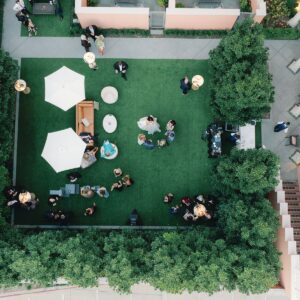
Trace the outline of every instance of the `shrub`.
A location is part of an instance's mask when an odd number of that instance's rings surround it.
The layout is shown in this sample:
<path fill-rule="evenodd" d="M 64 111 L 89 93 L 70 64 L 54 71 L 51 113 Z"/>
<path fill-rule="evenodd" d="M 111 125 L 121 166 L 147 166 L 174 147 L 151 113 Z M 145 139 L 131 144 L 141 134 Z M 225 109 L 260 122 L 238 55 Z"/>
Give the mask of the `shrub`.
<path fill-rule="evenodd" d="M 286 21 L 287 21 L 290 14 L 289 9 L 288 9 L 286 0 L 266 0 L 267 10 L 267 14 L 263 21 L 263 24 L 268 27 L 287 27 L 287 25 Z"/>
<path fill-rule="evenodd" d="M 269 150 L 261 149 L 238 150 L 233 148 L 229 156 L 222 156 L 216 168 L 213 178 L 216 188 L 224 195 L 231 195 L 232 193 L 255 194 L 263 195 L 275 188 L 277 181 L 277 176 L 279 169 L 279 160 L 277 156 Z"/>
<path fill-rule="evenodd" d="M 265 39 L 286 40 L 296 40 L 300 38 L 300 30 L 297 28 L 264 28 L 263 31 L 265 38 Z"/>
<path fill-rule="evenodd" d="M 248 0 L 240 0 L 240 10 L 243 12 L 251 12 L 251 7 Z"/>
<path fill-rule="evenodd" d="M 161 7 L 168 7 L 168 0 L 156 0 L 158 5 Z"/>
<path fill-rule="evenodd" d="M 253 24 L 252 20 L 249 19 L 241 24 L 237 24 L 232 31 L 227 34 L 216 48 L 210 52 L 210 61 L 212 80 L 212 105 L 216 118 L 229 123 L 241 125 L 255 119 L 261 119 L 270 109 L 271 104 L 274 100 L 274 90 L 271 80 L 271 76 L 268 71 L 267 60 L 267 51 L 264 46 L 264 37 L 262 31 L 262 27 L 258 24 Z"/>

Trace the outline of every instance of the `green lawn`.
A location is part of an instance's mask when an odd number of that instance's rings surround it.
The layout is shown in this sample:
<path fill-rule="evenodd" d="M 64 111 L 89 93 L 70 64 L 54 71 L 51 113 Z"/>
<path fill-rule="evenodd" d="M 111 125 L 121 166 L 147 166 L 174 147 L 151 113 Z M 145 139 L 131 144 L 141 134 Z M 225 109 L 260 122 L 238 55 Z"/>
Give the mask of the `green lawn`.
<path fill-rule="evenodd" d="M 201 140 L 201 133 L 212 120 L 210 107 L 209 88 L 208 61 L 182 60 L 127 60 L 129 66 L 128 82 L 114 74 L 112 66 L 115 59 L 98 59 L 99 70 L 91 71 L 81 59 L 21 59 L 21 78 L 25 79 L 33 91 L 28 95 L 21 95 L 20 102 L 17 178 L 17 184 L 37 194 L 41 202 L 36 211 L 16 210 L 16 224 L 45 224 L 44 215 L 48 208 L 47 201 L 49 189 L 56 189 L 67 183 L 66 172 L 57 174 L 41 156 L 47 133 L 71 127 L 75 129 L 75 107 L 66 112 L 44 101 L 44 77 L 64 65 L 80 73 L 85 75 L 86 98 L 100 101 L 100 110 L 95 112 L 95 132 L 99 134 L 98 146 L 102 144 L 104 139 L 109 139 L 117 144 L 120 156 L 111 161 L 100 159 L 91 167 L 81 171 L 83 178 L 79 181 L 80 185 L 88 184 L 110 186 L 115 180 L 111 170 L 119 166 L 135 180 L 135 185 L 120 192 L 113 192 L 107 200 L 96 196 L 92 199 L 85 199 L 78 196 L 63 199 L 58 207 L 73 213 L 71 224 L 124 225 L 131 210 L 135 207 L 141 215 L 144 225 L 170 225 L 185 224 L 180 216 L 169 216 L 168 209 L 171 205 L 164 204 L 162 200 L 165 193 L 172 192 L 175 196 L 174 205 L 182 196 L 193 196 L 199 193 L 208 193 L 212 190 L 210 174 L 214 159 L 208 159 L 208 150 L 207 143 Z M 172 119 L 176 120 L 176 140 L 170 147 L 149 151 L 137 145 L 137 135 L 141 132 L 137 126 L 138 118 L 151 114 L 158 117 L 163 133 L 153 135 L 153 140 L 163 136 L 164 127 L 168 120 Z M 183 96 L 179 88 L 179 81 L 185 73 L 191 76 L 195 74 L 203 74 L 206 84 L 198 91 L 191 91 L 187 96 Z M 99 97 L 100 90 L 107 85 L 115 86 L 119 92 L 119 101 L 112 105 L 105 104 Z M 118 130 L 112 134 L 105 133 L 102 127 L 102 119 L 106 113 L 112 113 L 118 118 Z M 95 201 L 99 208 L 94 216 L 88 218 L 83 215 L 85 209 Z"/>
<path fill-rule="evenodd" d="M 60 0 L 62 5 L 64 18 L 61 21 L 58 16 L 52 15 L 31 15 L 30 17 L 35 25 L 37 26 L 38 30 L 38 36 L 59 37 L 70 36 L 70 28 L 71 20 L 73 16 L 74 6 L 74 0 Z M 21 36 L 28 36 L 28 32 L 26 28 L 21 24 Z M 23 0 L 27 7 L 31 12 L 31 6 L 28 2 L 28 0 Z"/>

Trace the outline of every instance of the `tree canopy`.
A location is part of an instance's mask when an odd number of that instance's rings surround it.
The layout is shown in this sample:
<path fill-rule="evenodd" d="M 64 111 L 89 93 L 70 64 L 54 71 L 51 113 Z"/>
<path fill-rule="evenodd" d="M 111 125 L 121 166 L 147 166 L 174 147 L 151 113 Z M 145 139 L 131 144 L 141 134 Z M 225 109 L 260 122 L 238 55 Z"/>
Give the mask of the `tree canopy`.
<path fill-rule="evenodd" d="M 223 194 L 230 195 L 233 191 L 236 192 L 246 194 L 264 194 L 272 190 L 277 185 L 277 177 L 279 170 L 279 159 L 272 151 L 262 149 L 237 150 L 235 148 L 231 151 L 230 155 L 221 157 L 215 171 L 214 177 L 215 187 Z"/>
<path fill-rule="evenodd" d="M 274 89 L 271 82 L 271 76 L 268 71 L 267 60 L 267 49 L 263 46 L 264 38 L 261 25 L 255 24 L 249 19 L 240 24 L 237 24 L 221 41 L 215 49 L 210 51 L 210 61 L 212 80 L 211 86 L 212 92 L 212 103 L 215 115 L 219 119 L 231 123 L 241 125 L 255 119 L 260 119 L 270 110 L 270 106 L 274 99 Z"/>

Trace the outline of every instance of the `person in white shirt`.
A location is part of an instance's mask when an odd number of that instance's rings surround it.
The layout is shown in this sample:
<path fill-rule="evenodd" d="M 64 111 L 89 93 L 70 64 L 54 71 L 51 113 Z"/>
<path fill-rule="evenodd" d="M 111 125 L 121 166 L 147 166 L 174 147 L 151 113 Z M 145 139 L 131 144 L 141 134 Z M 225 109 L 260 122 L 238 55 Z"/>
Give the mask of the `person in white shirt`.
<path fill-rule="evenodd" d="M 16 2 L 13 8 L 13 10 L 17 13 L 21 12 L 26 15 L 29 15 L 30 13 L 26 7 L 23 0 L 16 0 Z"/>

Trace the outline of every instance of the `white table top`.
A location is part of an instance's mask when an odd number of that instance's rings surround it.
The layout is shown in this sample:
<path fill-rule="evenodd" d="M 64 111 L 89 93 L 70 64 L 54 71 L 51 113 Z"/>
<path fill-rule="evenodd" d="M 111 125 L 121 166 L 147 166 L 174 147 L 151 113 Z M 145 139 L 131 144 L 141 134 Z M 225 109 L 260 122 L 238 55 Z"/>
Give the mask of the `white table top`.
<path fill-rule="evenodd" d="M 108 133 L 113 133 L 117 128 L 117 120 L 114 115 L 110 114 L 107 114 L 103 119 L 103 126 L 104 130 Z"/>
<path fill-rule="evenodd" d="M 104 152 L 104 147 L 102 146 L 100 150 L 101 156 L 103 158 L 109 160 L 111 160 L 117 157 L 118 155 L 118 149 L 116 145 L 114 144 L 112 144 L 116 151 L 114 154 L 115 155 L 109 156 L 103 156 Z"/>
<path fill-rule="evenodd" d="M 255 147 L 255 126 L 250 124 L 246 124 L 245 126 L 241 126 L 239 127 L 240 137 L 241 143 L 237 145 L 237 148 L 246 150 L 249 149 L 254 149 Z"/>
<path fill-rule="evenodd" d="M 111 86 L 106 86 L 108 87 L 104 87 L 101 92 L 101 97 L 105 103 L 110 104 L 111 104 L 115 103 L 118 99 L 118 93 L 117 89 Z"/>

